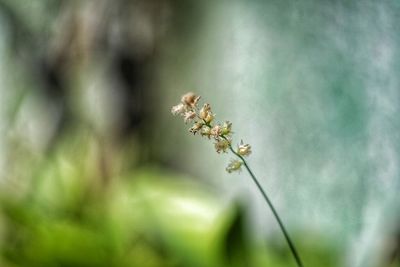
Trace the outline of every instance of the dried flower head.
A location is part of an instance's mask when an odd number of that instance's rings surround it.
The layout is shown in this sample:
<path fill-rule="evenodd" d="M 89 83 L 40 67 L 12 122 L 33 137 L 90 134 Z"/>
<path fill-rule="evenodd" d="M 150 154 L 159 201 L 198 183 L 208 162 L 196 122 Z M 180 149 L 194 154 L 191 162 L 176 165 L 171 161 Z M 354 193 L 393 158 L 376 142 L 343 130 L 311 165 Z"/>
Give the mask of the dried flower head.
<path fill-rule="evenodd" d="M 211 128 L 210 132 L 212 136 L 216 139 L 219 139 L 222 134 L 222 127 L 219 125 L 215 125 L 215 126 Z"/>
<path fill-rule="evenodd" d="M 191 92 L 189 92 L 181 97 L 181 102 L 175 106 L 172 107 L 171 111 L 173 115 L 178 115 L 182 116 L 185 123 L 195 121 L 189 131 L 194 134 L 199 132 L 201 136 L 215 139 L 214 147 L 217 153 L 226 153 L 229 149 L 237 156 L 243 160 L 242 156 L 248 156 L 251 152 L 251 146 L 248 144 L 243 144 L 243 140 L 239 145 L 237 151 L 234 151 L 231 145 L 232 123 L 226 120 L 222 125 L 214 122 L 215 115 L 212 111 L 210 104 L 206 103 L 199 109 L 197 105 L 201 97 Z M 232 160 L 226 169 L 229 173 L 233 171 L 240 170 L 243 162 L 236 160 Z"/>
<path fill-rule="evenodd" d="M 209 127 L 205 126 L 206 127 L 202 127 L 200 134 L 203 136 L 205 136 L 209 138 L 210 140 L 211 133 L 211 129 Z"/>
<path fill-rule="evenodd" d="M 209 116 L 209 113 L 211 113 L 211 108 L 209 104 L 207 103 L 205 103 L 203 107 L 200 109 L 199 113 L 199 117 L 204 120 Z"/>
<path fill-rule="evenodd" d="M 172 107 L 171 112 L 174 116 L 179 115 L 183 115 L 186 110 L 185 106 L 183 106 L 185 105 L 181 103 Z"/>
<path fill-rule="evenodd" d="M 207 103 L 200 109 L 199 114 L 199 118 L 203 120 L 206 124 L 208 124 L 212 122 L 215 116 L 212 112 L 211 109 L 210 105 Z"/>
<path fill-rule="evenodd" d="M 198 96 L 192 92 L 189 92 L 187 93 L 181 97 L 181 102 L 191 108 L 195 108 L 197 105 L 197 104 L 201 97 L 199 96 Z"/>
<path fill-rule="evenodd" d="M 247 156 L 251 154 L 251 146 L 248 144 L 244 144 L 242 139 L 241 142 L 238 147 L 237 153 L 242 156 Z"/>
<path fill-rule="evenodd" d="M 196 113 L 193 111 L 188 111 L 184 113 L 184 121 L 185 123 L 189 122 L 195 118 L 196 117 Z"/>
<path fill-rule="evenodd" d="M 231 160 L 231 161 L 227 167 L 226 166 L 226 170 L 229 174 L 230 173 L 234 171 L 239 171 L 239 172 L 241 171 L 241 167 L 243 163 L 241 161 L 237 160 Z"/>
<path fill-rule="evenodd" d="M 216 152 L 219 153 L 222 151 L 222 152 L 226 153 L 227 148 L 228 149 L 230 145 L 230 141 L 226 139 L 219 139 L 221 140 L 216 141 L 215 146 Z"/>
<path fill-rule="evenodd" d="M 193 133 L 194 134 L 195 134 L 202 129 L 203 125 L 203 123 L 199 122 L 195 122 L 193 126 L 189 129 L 189 132 Z"/>

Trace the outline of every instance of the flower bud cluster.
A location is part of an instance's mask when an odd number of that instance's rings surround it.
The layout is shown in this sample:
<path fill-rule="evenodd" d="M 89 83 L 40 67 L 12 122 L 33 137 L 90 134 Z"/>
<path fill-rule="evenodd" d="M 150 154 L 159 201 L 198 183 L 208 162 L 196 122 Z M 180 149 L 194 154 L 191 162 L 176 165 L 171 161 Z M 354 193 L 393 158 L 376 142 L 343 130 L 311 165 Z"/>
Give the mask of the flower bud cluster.
<path fill-rule="evenodd" d="M 212 112 L 210 104 L 206 103 L 199 109 L 198 107 L 198 103 L 201 97 L 191 92 L 182 95 L 180 103 L 172 107 L 171 112 L 174 116 L 181 115 L 185 123 L 193 122 L 193 126 L 188 130 L 195 135 L 199 133 L 202 137 L 206 137 L 215 141 L 214 146 L 217 153 L 226 153 L 229 148 L 234 154 L 235 154 L 241 157 L 248 156 L 251 152 L 251 146 L 248 144 L 244 144 L 242 140 L 235 152 L 231 146 L 232 124 L 228 121 L 221 124 L 214 122 L 215 114 Z M 240 171 L 243 163 L 238 160 L 232 160 L 226 169 L 230 173 L 234 171 Z"/>

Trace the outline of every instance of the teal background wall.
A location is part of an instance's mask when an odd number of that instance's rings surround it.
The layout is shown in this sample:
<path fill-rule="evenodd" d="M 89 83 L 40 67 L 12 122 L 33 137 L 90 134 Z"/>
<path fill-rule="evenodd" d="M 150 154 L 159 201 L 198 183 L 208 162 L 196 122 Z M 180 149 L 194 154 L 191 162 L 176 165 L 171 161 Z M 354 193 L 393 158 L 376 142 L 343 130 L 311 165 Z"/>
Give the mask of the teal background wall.
<path fill-rule="evenodd" d="M 291 228 L 314 229 L 332 237 L 346 245 L 349 266 L 369 266 L 362 260 L 379 251 L 386 237 L 399 226 L 399 182 L 400 122 L 399 117 L 400 85 L 399 81 L 400 1 L 217 1 L 194 7 L 189 5 L 188 10 L 195 9 L 202 15 L 199 21 L 195 16 L 179 27 L 188 27 L 193 37 L 182 43 L 179 36 L 170 40 L 170 48 L 164 59 L 167 67 L 161 69 L 161 82 L 167 89 L 166 103 L 173 104 L 181 93 L 190 90 L 200 93 L 204 100 L 211 103 L 220 120 L 230 119 L 233 123 L 236 141 L 244 140 L 253 145 L 254 152 L 248 160 Z M 223 188 L 228 195 L 246 199 L 252 211 L 256 231 L 277 231 L 277 226 L 247 174 L 229 175 L 224 173 L 224 167 L 230 156 L 214 155 L 212 144 L 182 133 L 182 123 L 166 118 L 166 128 L 182 147 L 174 151 L 174 158 L 189 165 L 187 169 Z M 174 69 L 169 68 L 173 61 L 178 66 Z M 167 146 L 165 157 L 169 155 L 171 148 Z"/>

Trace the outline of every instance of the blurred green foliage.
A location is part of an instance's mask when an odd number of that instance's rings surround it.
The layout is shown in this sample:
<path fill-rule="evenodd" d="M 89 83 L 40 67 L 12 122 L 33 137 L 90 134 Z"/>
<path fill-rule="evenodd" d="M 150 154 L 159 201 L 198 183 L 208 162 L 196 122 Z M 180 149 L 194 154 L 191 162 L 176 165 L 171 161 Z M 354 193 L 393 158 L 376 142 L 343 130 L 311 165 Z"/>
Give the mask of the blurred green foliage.
<path fill-rule="evenodd" d="M 275 236 L 273 240 L 281 240 L 274 242 L 267 241 L 268 245 L 253 242 L 247 232 L 245 212 L 240 206 L 234 207 L 225 205 L 216 197 L 216 193 L 188 177 L 184 177 L 156 167 L 146 167 L 131 169 L 114 176 L 105 174 L 98 157 L 99 145 L 95 138 L 89 135 L 79 135 L 75 138 L 70 135 L 45 159 L 30 166 L 32 171 L 19 183 L 5 184 L 1 194 L 1 266 L 41 266 L 138 266 L 142 267 L 169 266 L 195 266 L 200 267 L 235 266 L 294 266 L 294 263 L 281 236 Z M 305 236 L 298 236 L 299 245 L 308 266 L 337 266 L 336 250 L 330 245 L 322 245 L 322 239 L 312 240 L 308 237 L 302 241 Z M 29 186 L 23 186 L 23 181 L 29 181 Z M 26 191 L 18 193 L 19 189 Z"/>

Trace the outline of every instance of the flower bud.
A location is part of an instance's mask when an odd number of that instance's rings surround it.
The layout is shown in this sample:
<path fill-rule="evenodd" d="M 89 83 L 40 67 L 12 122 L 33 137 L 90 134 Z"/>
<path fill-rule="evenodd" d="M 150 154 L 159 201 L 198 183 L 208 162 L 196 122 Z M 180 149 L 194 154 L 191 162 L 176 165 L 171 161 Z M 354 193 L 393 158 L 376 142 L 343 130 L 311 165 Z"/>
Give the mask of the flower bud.
<path fill-rule="evenodd" d="M 207 112 L 207 115 L 204 120 L 205 120 L 206 123 L 211 123 L 212 122 L 214 118 L 214 113 L 213 115 L 210 111 L 208 114 Z"/>
<path fill-rule="evenodd" d="M 199 117 L 205 121 L 205 122 L 209 124 L 214 118 L 214 114 L 212 113 L 210 105 L 207 103 L 200 109 L 199 113 Z"/>
<path fill-rule="evenodd" d="M 224 125 L 223 123 L 221 134 L 224 135 L 229 135 L 231 133 L 232 123 L 228 121 L 226 121 L 225 123 L 224 121 Z"/>
<path fill-rule="evenodd" d="M 205 120 L 208 114 L 209 113 L 211 112 L 211 108 L 209 104 L 207 102 L 206 105 L 205 103 L 201 109 L 200 109 L 199 113 L 199 117 L 204 120 Z"/>
<path fill-rule="evenodd" d="M 251 154 L 251 146 L 248 144 L 244 144 L 242 140 L 240 144 L 238 147 L 237 153 L 242 156 L 247 156 Z"/>
<path fill-rule="evenodd" d="M 231 160 L 231 161 L 226 168 L 226 170 L 229 174 L 230 173 L 234 171 L 239 171 L 239 172 L 241 171 L 241 167 L 243 163 L 241 161 L 237 160 Z"/>

